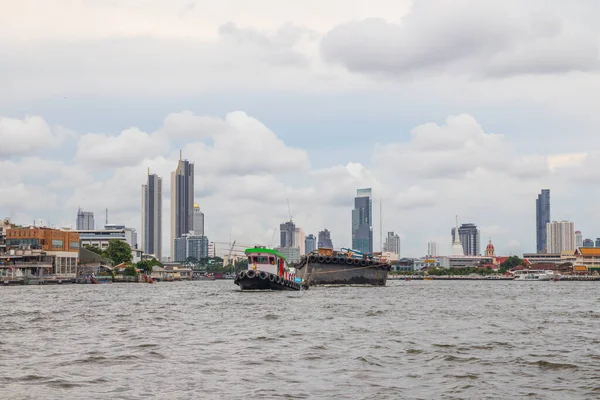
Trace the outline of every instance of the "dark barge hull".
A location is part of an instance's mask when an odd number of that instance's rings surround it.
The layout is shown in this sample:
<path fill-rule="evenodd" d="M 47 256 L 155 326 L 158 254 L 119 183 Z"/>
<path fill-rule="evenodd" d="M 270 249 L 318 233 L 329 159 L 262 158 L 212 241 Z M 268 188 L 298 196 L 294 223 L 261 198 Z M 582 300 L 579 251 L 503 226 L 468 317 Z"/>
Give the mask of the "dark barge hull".
<path fill-rule="evenodd" d="M 389 264 L 385 263 L 380 263 L 374 260 L 356 259 L 350 259 L 346 257 L 325 257 L 312 255 L 303 257 L 301 261 L 296 266 L 296 275 L 306 281 L 309 286 L 316 285 L 360 285 L 385 286 L 389 272 L 391 268 Z"/>
<path fill-rule="evenodd" d="M 242 271 L 235 276 L 234 283 L 239 286 L 241 290 L 300 290 L 302 286 L 298 283 L 290 280 L 283 279 L 282 277 L 262 271 Z"/>

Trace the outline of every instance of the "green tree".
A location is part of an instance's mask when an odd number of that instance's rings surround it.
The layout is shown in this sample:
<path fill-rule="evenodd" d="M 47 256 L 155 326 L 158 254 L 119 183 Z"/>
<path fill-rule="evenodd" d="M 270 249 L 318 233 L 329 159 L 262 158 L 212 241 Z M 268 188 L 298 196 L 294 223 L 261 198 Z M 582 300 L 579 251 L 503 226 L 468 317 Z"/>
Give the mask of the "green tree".
<path fill-rule="evenodd" d="M 500 268 L 503 270 L 508 270 L 512 268 L 516 267 L 520 265 L 526 265 L 524 260 L 523 260 L 517 256 L 509 256 L 505 261 L 500 264 Z"/>
<path fill-rule="evenodd" d="M 123 275 L 126 276 L 137 276 L 138 274 L 135 265 L 131 264 L 132 265 L 128 265 L 123 271 Z"/>
<path fill-rule="evenodd" d="M 146 274 L 151 274 L 152 272 L 153 266 L 150 260 L 142 260 L 135 264 L 136 268 L 141 270 Z"/>
<path fill-rule="evenodd" d="M 98 247 L 87 244 L 83 246 L 85 247 L 84 248 L 97 254 L 104 257 L 105 256 L 105 252 L 101 249 Z"/>
<path fill-rule="evenodd" d="M 107 257 L 116 265 L 123 263 L 128 263 L 132 261 L 133 257 L 131 251 L 131 247 L 125 242 L 118 240 L 110 240 L 108 247 L 105 252 Z"/>

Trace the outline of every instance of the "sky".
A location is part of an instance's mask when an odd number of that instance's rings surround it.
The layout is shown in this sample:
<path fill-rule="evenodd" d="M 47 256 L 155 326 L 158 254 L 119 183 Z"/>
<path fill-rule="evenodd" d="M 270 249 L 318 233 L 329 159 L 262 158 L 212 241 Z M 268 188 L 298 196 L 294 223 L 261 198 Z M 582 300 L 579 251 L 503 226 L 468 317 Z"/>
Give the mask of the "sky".
<path fill-rule="evenodd" d="M 0 179 L 0 216 L 12 217 L 16 223 L 74 228 L 77 208 L 95 212 L 97 225 L 102 225 L 107 208 L 109 223 L 122 223 L 139 230 L 141 225 L 141 185 L 145 183 L 148 168 L 163 177 L 163 253 L 169 254 L 170 174 L 176 167 L 180 152 L 195 165 L 195 199 L 205 214 L 207 236 L 214 242 L 277 246 L 279 224 L 290 218 L 308 234 L 329 228 L 335 247 L 351 247 L 351 211 L 356 188 L 373 187 L 375 250 L 381 248 L 380 229 L 401 235 L 401 256 L 418 257 L 426 254 L 428 240 L 438 241 L 441 254 L 450 252 L 454 218 L 479 225 L 483 251 L 490 238 L 501 256 L 535 251 L 535 199 L 542 188 L 551 189 L 551 219 L 573 221 L 586 239 L 600 237 L 598 197 L 600 156 L 600 28 L 596 21 L 600 6 L 596 1 L 434 0 L 252 0 L 113 0 L 0 1 Z"/>

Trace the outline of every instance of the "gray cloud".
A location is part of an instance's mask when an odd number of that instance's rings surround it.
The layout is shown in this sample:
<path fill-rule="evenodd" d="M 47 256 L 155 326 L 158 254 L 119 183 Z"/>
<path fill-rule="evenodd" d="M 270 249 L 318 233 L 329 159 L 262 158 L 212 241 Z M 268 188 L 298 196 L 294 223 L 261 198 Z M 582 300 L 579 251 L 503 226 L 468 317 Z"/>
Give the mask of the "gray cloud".
<path fill-rule="evenodd" d="M 389 22 L 383 19 L 370 19 L 352 22 L 335 27 L 322 39 L 321 52 L 326 60 L 344 65 L 349 70 L 355 72 L 390 75 L 420 74 L 432 72 L 495 78 L 525 74 L 552 74 L 569 72 L 598 70 L 600 66 L 598 46 L 600 35 L 583 23 L 578 24 L 577 17 L 561 15 L 560 9 L 552 9 L 542 2 L 533 1 L 524 6 L 522 2 L 459 1 L 445 2 L 432 0 L 417 2 L 411 12 L 399 23 Z M 593 10 L 598 7 L 592 3 L 584 3 Z"/>

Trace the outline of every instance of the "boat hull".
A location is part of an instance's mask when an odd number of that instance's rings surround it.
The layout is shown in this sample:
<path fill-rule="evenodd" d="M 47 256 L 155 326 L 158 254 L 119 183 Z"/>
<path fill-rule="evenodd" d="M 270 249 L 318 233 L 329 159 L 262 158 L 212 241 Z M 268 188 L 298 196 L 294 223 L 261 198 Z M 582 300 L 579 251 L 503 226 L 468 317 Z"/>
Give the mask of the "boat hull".
<path fill-rule="evenodd" d="M 358 260 L 358 262 L 341 257 L 316 257 L 312 256 L 303 258 L 300 263 L 296 266 L 296 274 L 310 285 L 360 285 L 385 286 L 390 269 L 389 265 L 366 260 Z"/>
<path fill-rule="evenodd" d="M 234 280 L 234 283 L 239 286 L 241 290 L 300 290 L 302 286 L 298 283 L 290 280 L 283 279 L 282 277 L 262 271 L 254 271 L 243 271 L 237 274 Z"/>

